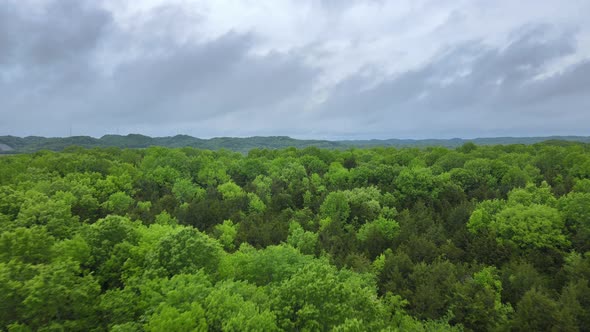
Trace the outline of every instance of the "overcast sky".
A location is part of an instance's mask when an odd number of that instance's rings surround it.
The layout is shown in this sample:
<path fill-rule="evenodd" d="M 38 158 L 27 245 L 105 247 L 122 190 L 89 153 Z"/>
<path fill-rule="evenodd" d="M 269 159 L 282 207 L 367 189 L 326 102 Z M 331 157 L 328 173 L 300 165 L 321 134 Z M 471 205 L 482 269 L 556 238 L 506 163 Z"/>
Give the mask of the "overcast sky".
<path fill-rule="evenodd" d="M 433 138 L 511 136 L 590 135 L 590 0 L 464 0 L 357 0 L 175 0 L 0 0 L 0 135 L 39 136 L 101 135 L 139 133 L 154 136 L 187 134 L 198 137 L 286 135 L 299 138 L 351 139 L 362 138 Z"/>

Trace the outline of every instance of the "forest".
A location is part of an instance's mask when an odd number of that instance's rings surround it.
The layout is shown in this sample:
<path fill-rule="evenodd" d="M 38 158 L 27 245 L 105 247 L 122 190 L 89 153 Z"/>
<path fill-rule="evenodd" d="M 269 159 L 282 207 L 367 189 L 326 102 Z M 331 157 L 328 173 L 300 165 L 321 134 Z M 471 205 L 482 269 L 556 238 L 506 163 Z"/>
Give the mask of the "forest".
<path fill-rule="evenodd" d="M 297 139 L 286 136 L 223 137 L 216 137 L 205 139 L 184 135 L 161 137 L 152 137 L 139 134 L 130 134 L 126 135 L 105 135 L 99 138 L 87 136 L 51 137 L 29 136 L 25 137 L 7 136 L 0 136 L 0 154 L 30 153 L 42 150 L 61 151 L 71 146 L 77 146 L 87 148 L 111 147 L 128 148 L 147 148 L 153 146 L 176 148 L 189 147 L 213 150 L 226 149 L 237 152 L 246 153 L 255 148 L 278 149 L 292 147 L 301 148 L 314 147 L 332 149 L 367 148 L 372 147 L 430 147 L 439 146 L 451 148 L 456 148 L 468 142 L 472 142 L 479 145 L 516 144 L 533 144 L 551 140 L 590 143 L 590 136 L 557 136 L 535 137 L 495 137 L 468 139 L 455 138 L 451 139 L 381 139 L 359 140 L 325 140 Z"/>
<path fill-rule="evenodd" d="M 469 142 L 455 148 L 436 147 L 406 148 L 387 147 L 326 149 L 316 147 L 249 150 L 246 154 L 227 150 L 156 147 L 137 149 L 113 147 L 86 148 L 71 146 L 59 152 L 45 150 L 0 157 L 0 330 L 13 331 L 590 331 L 590 143 L 553 141 L 544 143 L 482 146 Z"/>

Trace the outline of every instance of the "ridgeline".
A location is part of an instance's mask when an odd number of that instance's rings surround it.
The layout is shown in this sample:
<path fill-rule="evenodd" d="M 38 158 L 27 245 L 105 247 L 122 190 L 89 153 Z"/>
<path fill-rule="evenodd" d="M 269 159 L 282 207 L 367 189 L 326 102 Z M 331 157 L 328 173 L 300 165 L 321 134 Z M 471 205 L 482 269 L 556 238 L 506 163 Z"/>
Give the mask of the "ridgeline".
<path fill-rule="evenodd" d="M 590 137 L 584 136 L 513 137 L 505 137 L 462 139 L 458 138 L 448 139 L 422 139 L 348 140 L 333 141 L 329 140 L 306 140 L 296 139 L 285 136 L 259 136 L 242 138 L 232 137 L 219 137 L 208 139 L 202 139 L 186 135 L 178 135 L 171 137 L 151 137 L 138 134 L 124 135 L 107 135 L 97 138 L 88 136 L 54 137 L 49 138 L 36 136 L 21 137 L 9 136 L 0 136 L 0 153 L 9 154 L 35 152 L 41 150 L 61 151 L 70 146 L 77 146 L 86 148 L 107 147 L 132 148 L 146 148 L 151 146 L 174 147 L 190 147 L 213 150 L 226 149 L 243 153 L 255 148 L 277 149 L 289 147 L 303 148 L 312 146 L 320 148 L 338 149 L 386 146 L 391 147 L 416 147 L 439 146 L 453 148 L 460 146 L 467 142 L 472 142 L 478 145 L 484 145 L 533 144 L 546 141 L 575 142 L 590 143 Z"/>

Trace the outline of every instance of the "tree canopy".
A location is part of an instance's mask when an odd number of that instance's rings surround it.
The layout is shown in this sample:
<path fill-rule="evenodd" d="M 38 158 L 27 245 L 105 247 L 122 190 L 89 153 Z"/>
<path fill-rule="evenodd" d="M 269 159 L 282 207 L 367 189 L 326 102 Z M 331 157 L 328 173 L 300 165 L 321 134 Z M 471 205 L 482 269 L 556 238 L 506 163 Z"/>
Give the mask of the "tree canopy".
<path fill-rule="evenodd" d="M 590 144 L 548 142 L 531 145 L 463 145 L 456 148 L 431 147 L 417 148 L 374 147 L 333 150 L 317 148 L 254 149 L 243 154 L 225 150 L 214 151 L 191 148 L 69 148 L 62 152 L 45 151 L 0 157 L 0 330 L 13 331 L 507 331 L 589 330 L 590 313 Z"/>

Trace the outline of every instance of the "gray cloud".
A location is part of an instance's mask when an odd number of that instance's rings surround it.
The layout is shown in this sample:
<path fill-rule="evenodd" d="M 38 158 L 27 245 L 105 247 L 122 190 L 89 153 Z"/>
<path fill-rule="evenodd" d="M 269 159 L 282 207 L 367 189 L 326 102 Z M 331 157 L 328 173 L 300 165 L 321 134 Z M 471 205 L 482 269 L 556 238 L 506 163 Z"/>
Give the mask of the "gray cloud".
<path fill-rule="evenodd" d="M 110 14 L 104 10 L 86 5 L 83 1 L 67 0 L 52 3 L 36 8 L 24 6 L 20 7 L 17 2 L 8 1 L 0 5 L 0 39 L 1 46 L 0 59 L 3 71 L 26 70 L 23 76 L 31 74 L 60 75 L 64 68 L 82 64 L 89 65 L 92 60 L 92 54 L 103 35 L 105 30 L 111 22 Z"/>
<path fill-rule="evenodd" d="M 30 30 L 4 44 L 18 53 L 4 72 L 9 74 L 12 68 L 23 69 L 23 73 L 4 81 L 3 87 L 5 99 L 2 114 L 10 115 L 12 122 L 4 121 L 0 128 L 6 130 L 14 125 L 26 128 L 23 133 L 64 134 L 64 128 L 71 125 L 94 135 L 115 128 L 140 128 L 161 126 L 171 128 L 193 123 L 198 129 L 200 123 L 212 117 L 220 117 L 228 113 L 257 111 L 272 112 L 293 95 L 309 91 L 315 74 L 303 64 L 300 55 L 272 52 L 265 55 L 249 54 L 255 42 L 255 36 L 231 32 L 208 41 L 187 42 L 164 38 L 169 33 L 160 31 L 160 23 L 152 28 L 153 21 L 147 20 L 139 38 L 133 34 L 110 30 L 111 35 L 103 37 L 100 33 L 110 28 L 112 21 L 100 8 L 78 7 L 67 8 L 65 3 L 55 2 L 44 10 L 40 24 L 25 24 L 27 12 L 21 12 L 19 17 L 5 16 Z M 139 53 L 122 60 L 108 72 L 102 72 L 93 61 L 92 51 L 104 45 L 122 47 L 115 55 Z M 167 29 L 181 29 L 172 25 L 179 24 L 174 13 L 170 17 L 158 16 L 158 20 L 168 20 Z M 66 20 L 71 27 L 77 32 L 62 31 Z M 213 127 L 205 135 L 215 135 Z M 200 134 L 201 130 L 194 129 L 194 134 Z"/>
<path fill-rule="evenodd" d="M 200 121 L 213 116 L 220 116 L 229 112 L 247 111 L 259 108 L 272 112 L 270 108 L 291 95 L 307 89 L 313 78 L 313 73 L 302 65 L 296 56 L 289 56 L 278 54 L 271 54 L 264 56 L 251 56 L 247 54 L 252 42 L 249 36 L 230 34 L 201 45 L 177 46 L 172 53 L 148 59 L 141 59 L 119 66 L 113 75 L 104 81 L 105 91 L 96 97 L 101 98 L 105 96 L 116 98 L 122 90 L 126 92 L 124 98 L 94 101 L 114 116 L 127 116 L 129 120 L 141 122 L 158 121 Z M 139 121 L 136 116 L 138 108 L 143 110 Z"/>
<path fill-rule="evenodd" d="M 359 87 L 368 83 L 361 73 L 339 84 L 332 95 L 321 107 L 324 122 L 336 118 L 357 119 L 349 122 L 359 125 L 364 123 L 366 129 L 361 135 L 372 133 L 381 137 L 446 137 L 460 134 L 468 136 L 505 135 L 542 135 L 548 133 L 573 133 L 584 134 L 590 119 L 590 95 L 590 62 L 583 61 L 551 76 L 538 78 L 544 71 L 546 65 L 559 58 L 573 54 L 576 50 L 571 34 L 555 33 L 553 28 L 545 26 L 525 27 L 513 41 L 503 49 L 487 47 L 476 41 L 463 44 L 441 54 L 437 59 L 421 68 L 386 80 L 369 89 L 359 91 Z M 345 128 L 346 133 L 354 132 L 352 128 Z"/>
<path fill-rule="evenodd" d="M 128 3 L 109 0 L 114 6 L 103 6 L 93 1 L 59 0 L 9 0 L 0 2 L 0 134 L 65 136 L 72 125 L 75 134 L 99 136 L 117 131 L 161 135 L 184 133 L 200 136 L 286 135 L 325 138 L 449 137 L 515 135 L 590 134 L 584 124 L 590 122 L 590 46 L 584 43 L 590 32 L 585 24 L 562 24 L 563 13 L 550 18 L 551 6 L 518 19 L 507 12 L 512 6 L 500 1 L 492 8 L 495 13 L 506 12 L 512 28 L 476 26 L 462 38 L 457 38 L 478 13 L 477 6 L 461 8 L 452 3 L 423 1 L 395 12 L 395 8 L 378 0 L 325 1 L 301 5 L 302 11 L 291 2 L 270 2 L 266 5 L 295 12 L 274 12 L 293 21 L 283 22 L 261 12 L 265 5 L 250 4 L 252 16 L 234 14 L 220 2 L 170 4 L 125 9 Z M 414 27 L 406 15 L 425 12 Z M 255 21 L 266 16 L 269 22 Z M 388 25 L 388 15 L 395 16 Z"/>

